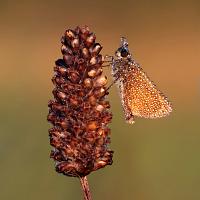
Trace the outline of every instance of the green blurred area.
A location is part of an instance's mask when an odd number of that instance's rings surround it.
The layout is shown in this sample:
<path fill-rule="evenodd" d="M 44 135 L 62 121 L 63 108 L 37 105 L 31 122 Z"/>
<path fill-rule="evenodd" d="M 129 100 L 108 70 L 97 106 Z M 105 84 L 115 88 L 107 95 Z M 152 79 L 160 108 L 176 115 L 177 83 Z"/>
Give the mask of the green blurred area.
<path fill-rule="evenodd" d="M 51 81 L 53 71 L 54 61 L 61 56 L 60 49 L 60 38 L 66 28 L 74 28 L 78 25 L 87 25 L 97 34 L 97 39 L 103 46 L 103 53 L 112 55 L 118 46 L 120 35 L 128 38 L 130 48 L 135 58 L 160 89 L 169 97 L 173 104 L 174 110 L 169 117 L 156 120 L 137 119 L 135 125 L 129 125 L 125 123 L 117 90 L 115 86 L 111 89 L 110 99 L 113 115 L 111 145 L 115 152 L 113 165 L 93 173 L 89 177 L 92 193 L 95 200 L 122 199 L 147 200 L 200 200 L 200 146 L 200 127 L 199 123 L 200 111 L 200 58 L 200 1 L 191 0 L 146 1 L 117 1 L 24 1 L 0 1 L 0 65 L 1 69 L 0 78 L 1 99 L 0 110 L 0 200 L 46 199 L 51 200 L 82 199 L 79 181 L 75 178 L 65 177 L 54 172 L 54 163 L 49 157 L 50 148 L 47 129 L 51 126 L 46 122 L 48 100 L 52 98 L 51 92 L 53 88 Z M 111 83 L 110 69 L 106 69 L 105 71 Z"/>

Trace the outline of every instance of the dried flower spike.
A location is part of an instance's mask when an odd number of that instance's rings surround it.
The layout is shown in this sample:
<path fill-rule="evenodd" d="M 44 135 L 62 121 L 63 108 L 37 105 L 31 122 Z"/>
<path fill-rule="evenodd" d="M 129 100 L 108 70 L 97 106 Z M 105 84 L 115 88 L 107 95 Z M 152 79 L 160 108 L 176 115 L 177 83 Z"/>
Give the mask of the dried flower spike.
<path fill-rule="evenodd" d="M 121 45 L 115 53 L 116 57 L 112 59 L 112 73 L 114 78 L 114 82 L 117 82 L 119 88 L 126 121 L 129 123 L 134 123 L 134 117 L 153 118 L 158 118 L 163 117 L 169 114 L 172 110 L 171 103 L 168 101 L 166 96 L 161 92 L 160 92 L 142 69 L 139 64 L 136 63 L 129 52 L 128 45 L 126 39 L 122 37 L 121 40 Z"/>
<path fill-rule="evenodd" d="M 80 177 L 84 177 L 93 171 L 112 164 L 112 157 L 113 151 L 110 150 L 108 146 L 110 142 L 110 130 L 107 123 L 111 123 L 112 115 L 109 109 L 110 107 L 108 101 L 105 100 L 107 94 L 106 87 L 107 79 L 102 73 L 103 56 L 99 53 L 102 47 L 99 43 L 95 43 L 96 36 L 91 32 L 87 26 L 82 28 L 78 27 L 74 30 L 67 30 L 61 40 L 61 51 L 63 55 L 63 59 L 59 59 L 55 62 L 56 66 L 54 68 L 55 73 L 52 80 L 55 87 L 53 91 L 54 99 L 49 102 L 49 108 L 48 121 L 52 123 L 53 127 L 49 131 L 50 143 L 54 148 L 51 153 L 51 157 L 56 161 L 56 171 L 68 176 Z"/>

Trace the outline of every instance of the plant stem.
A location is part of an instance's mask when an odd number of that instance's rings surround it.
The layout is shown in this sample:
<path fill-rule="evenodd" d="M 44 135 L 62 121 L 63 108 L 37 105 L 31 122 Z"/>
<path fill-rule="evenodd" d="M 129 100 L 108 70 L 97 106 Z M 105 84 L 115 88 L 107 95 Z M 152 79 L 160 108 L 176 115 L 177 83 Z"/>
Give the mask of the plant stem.
<path fill-rule="evenodd" d="M 82 177 L 80 177 L 81 186 L 83 191 L 84 196 L 84 200 L 92 200 L 91 193 L 90 193 L 88 181 L 86 176 Z"/>

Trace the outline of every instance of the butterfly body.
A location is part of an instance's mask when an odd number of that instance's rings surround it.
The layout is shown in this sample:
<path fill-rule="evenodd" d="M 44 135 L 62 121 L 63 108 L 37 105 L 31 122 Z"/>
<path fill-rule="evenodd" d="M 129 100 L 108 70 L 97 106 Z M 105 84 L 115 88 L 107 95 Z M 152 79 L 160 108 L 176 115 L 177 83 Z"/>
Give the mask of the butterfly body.
<path fill-rule="evenodd" d="M 114 80 L 117 84 L 119 89 L 120 94 L 126 121 L 129 123 L 134 123 L 134 117 L 152 118 L 150 119 L 163 117 L 169 114 L 172 110 L 171 103 L 167 99 L 167 98 L 161 91 L 157 89 L 155 85 L 149 78 L 140 66 L 140 65 L 136 63 L 129 52 L 128 48 L 128 44 L 125 38 L 121 38 L 122 42 L 120 48 L 116 52 L 116 58 L 113 58 L 112 63 L 112 73 Z"/>

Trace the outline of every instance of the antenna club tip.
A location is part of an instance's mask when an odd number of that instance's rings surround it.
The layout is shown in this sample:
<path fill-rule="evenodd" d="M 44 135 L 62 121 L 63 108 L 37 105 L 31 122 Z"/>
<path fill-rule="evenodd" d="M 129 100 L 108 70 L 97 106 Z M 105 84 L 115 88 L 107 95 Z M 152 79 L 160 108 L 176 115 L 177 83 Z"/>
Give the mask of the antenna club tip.
<path fill-rule="evenodd" d="M 121 42 L 121 46 L 128 46 L 128 43 L 126 37 L 121 36 L 123 37 L 120 38 Z"/>

